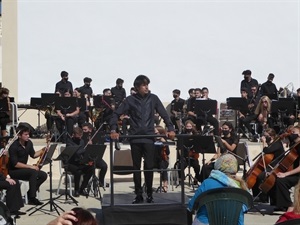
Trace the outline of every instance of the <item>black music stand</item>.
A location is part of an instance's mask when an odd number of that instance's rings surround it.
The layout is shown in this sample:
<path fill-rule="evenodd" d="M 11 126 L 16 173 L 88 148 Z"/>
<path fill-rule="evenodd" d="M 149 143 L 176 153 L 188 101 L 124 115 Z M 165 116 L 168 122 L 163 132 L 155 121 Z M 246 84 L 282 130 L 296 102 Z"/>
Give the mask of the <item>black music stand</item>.
<path fill-rule="evenodd" d="M 56 110 L 60 110 L 63 115 L 64 115 L 65 119 L 64 123 L 64 127 L 63 131 L 58 138 L 58 139 L 62 137 L 64 138 L 62 139 L 67 139 L 63 137 L 65 136 L 63 135 L 70 135 L 68 136 L 72 135 L 68 133 L 67 130 L 67 118 L 66 116 L 67 112 L 73 112 L 76 110 L 77 104 L 77 98 L 75 97 L 57 97 L 55 103 L 55 108 Z"/>
<path fill-rule="evenodd" d="M 284 115 L 289 115 L 293 113 L 294 107 L 294 103 L 292 98 L 281 98 L 278 100 L 273 100 L 271 106 L 271 113 L 274 114 L 278 114 L 278 116 L 280 124 L 280 131 L 279 133 L 285 129 L 283 119 L 284 121 Z"/>
<path fill-rule="evenodd" d="M 53 207 L 59 216 L 59 213 L 58 209 L 62 210 L 60 211 L 64 211 L 62 208 L 55 203 L 53 198 L 52 179 L 52 158 L 55 150 L 57 146 L 57 144 L 51 144 L 50 146 L 44 162 L 42 166 L 43 166 L 49 163 L 49 168 L 50 170 L 48 174 L 49 174 L 50 184 L 50 196 L 49 201 L 44 204 L 38 208 L 36 208 L 33 212 L 29 214 L 29 216 L 40 210 L 41 212 L 42 210 L 42 208 L 49 204 L 50 206 L 50 210 L 48 211 L 53 212 Z M 45 212 L 43 213 L 47 214 L 49 213 Z"/>
<path fill-rule="evenodd" d="M 78 146 L 69 146 L 65 148 L 65 150 L 61 152 L 59 156 L 55 159 L 54 159 L 55 161 L 60 160 L 61 160 L 64 165 L 65 181 L 65 192 L 66 193 L 62 194 L 56 198 L 55 199 L 55 200 L 60 198 L 60 197 L 64 195 L 65 197 L 65 203 L 67 203 L 69 197 L 71 201 L 77 205 L 78 205 L 78 201 L 68 193 L 67 189 L 68 181 L 68 177 L 67 179 L 68 173 L 68 165 L 69 161 L 74 154 L 80 147 Z"/>
<path fill-rule="evenodd" d="M 246 98 L 238 97 L 231 97 L 226 99 L 228 109 L 232 109 L 235 110 L 236 114 L 236 119 L 235 123 L 236 133 L 239 133 L 240 130 L 245 136 L 245 134 L 243 130 L 238 123 L 240 117 L 238 112 L 241 111 L 248 111 L 248 103 Z"/>
<path fill-rule="evenodd" d="M 216 152 L 215 145 L 213 140 L 213 136 L 205 136 L 193 135 L 194 141 L 193 140 L 194 146 L 194 148 L 195 152 L 203 154 L 202 155 L 202 165 L 205 165 L 205 153 L 216 154 Z"/>
<path fill-rule="evenodd" d="M 215 100 L 197 99 L 195 101 L 195 113 L 197 116 L 197 122 L 195 123 L 199 123 L 200 121 L 200 124 L 206 126 L 207 124 L 207 118 L 210 117 L 211 117 L 217 113 L 217 101 Z M 202 127 L 198 127 L 199 129 Z M 217 129 L 216 127 L 215 129 Z M 205 133 L 204 131 L 203 133 Z"/>
<path fill-rule="evenodd" d="M 96 161 L 100 159 L 102 159 L 103 156 L 106 148 L 106 145 L 87 145 L 82 162 L 84 164 L 88 164 L 91 162 L 92 162 L 93 168 L 93 173 L 92 178 L 89 182 L 87 186 L 87 196 L 85 197 L 88 197 L 90 191 L 92 190 L 94 197 L 100 197 L 100 201 L 102 201 L 102 198 L 100 190 L 100 182 L 98 178 L 95 174 L 96 168 Z M 104 185 L 103 188 L 105 191 Z"/>

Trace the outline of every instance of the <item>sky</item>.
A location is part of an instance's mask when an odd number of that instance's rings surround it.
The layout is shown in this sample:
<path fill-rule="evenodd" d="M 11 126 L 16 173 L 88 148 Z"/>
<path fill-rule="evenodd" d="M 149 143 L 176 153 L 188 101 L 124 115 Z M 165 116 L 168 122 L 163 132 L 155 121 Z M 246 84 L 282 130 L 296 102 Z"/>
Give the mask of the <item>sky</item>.
<path fill-rule="evenodd" d="M 284 87 L 291 83 L 295 90 L 300 87 L 300 14 L 300 0 L 288 1 L 230 1 L 226 0 L 216 1 L 189 1 L 155 0 L 151 1 L 141 0 L 130 1 L 70 0 L 18 0 L 18 58 L 19 94 L 18 98 L 20 102 L 29 102 L 31 97 L 39 97 L 41 93 L 54 93 L 55 83 L 59 81 L 61 70 L 69 71 L 69 79 L 75 88 L 82 85 L 84 76 L 93 78 L 91 85 L 96 94 L 101 94 L 104 88 L 113 87 L 117 78 L 124 78 L 124 87 L 128 94 L 136 76 L 142 74 L 147 75 L 150 79 L 150 90 L 158 95 L 163 102 L 171 102 L 173 89 L 180 89 L 182 98 L 188 98 L 188 89 L 192 87 L 209 87 L 210 97 L 224 103 L 226 98 L 239 96 L 240 83 L 243 78 L 242 72 L 247 69 L 252 70 L 252 76 L 261 83 L 265 82 L 269 73 L 275 73 L 274 83 L 279 87 Z M 31 85 L 21 85 L 29 81 Z"/>

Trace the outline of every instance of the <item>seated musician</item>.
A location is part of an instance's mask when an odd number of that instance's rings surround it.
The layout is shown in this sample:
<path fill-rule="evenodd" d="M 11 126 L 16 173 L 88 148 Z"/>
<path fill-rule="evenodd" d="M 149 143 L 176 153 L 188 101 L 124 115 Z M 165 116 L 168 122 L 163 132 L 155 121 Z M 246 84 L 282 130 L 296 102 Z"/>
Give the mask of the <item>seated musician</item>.
<path fill-rule="evenodd" d="M 183 115 L 183 107 L 185 103 L 185 100 L 181 98 L 180 97 L 180 90 L 176 89 L 174 89 L 173 92 L 173 96 L 174 100 L 172 100 L 171 104 L 171 108 L 170 110 L 171 114 L 170 118 L 175 127 L 175 129 L 177 132 L 181 130 L 181 122 Z"/>
<path fill-rule="evenodd" d="M 200 176 L 201 180 L 200 179 L 201 182 L 205 179 L 209 177 L 211 171 L 213 170 L 214 166 L 214 161 L 222 155 L 228 152 L 233 152 L 231 153 L 236 154 L 236 149 L 238 145 L 239 141 L 239 137 L 235 134 L 233 126 L 231 122 L 225 121 L 227 122 L 224 122 L 221 128 L 222 130 L 222 134 L 221 138 L 222 144 L 217 149 L 217 153 L 204 165 L 203 165 Z"/>
<path fill-rule="evenodd" d="M 6 105 L 6 107 L 5 107 L 8 111 L 4 111 L 0 109 L 0 123 L 1 133 L 2 137 L 3 137 L 7 136 L 7 132 L 6 127 L 9 122 L 10 122 L 10 118 L 8 113 L 9 110 L 10 112 L 10 104 L 9 95 L 9 91 L 8 89 L 3 87 L 3 88 L 0 89 L 0 99 L 1 103 Z M 3 107 L 5 106 L 0 106 Z"/>
<path fill-rule="evenodd" d="M 6 195 L 5 199 L 6 201 L 6 205 L 9 210 L 11 215 L 17 215 L 15 216 L 24 215 L 27 213 L 19 211 L 23 206 L 24 206 L 20 188 L 20 184 L 18 180 L 10 178 L 9 176 L 5 176 L 4 174 L 0 173 L 0 188 L 1 190 L 4 189 L 6 190 Z"/>
<path fill-rule="evenodd" d="M 87 144 L 104 144 L 104 139 L 101 138 L 99 141 L 98 138 L 100 136 L 95 136 L 93 135 L 97 135 L 93 129 L 93 127 L 91 123 L 84 123 L 82 126 L 83 133 L 86 134 L 87 134 L 87 139 L 84 139 L 84 143 L 86 147 Z M 108 167 L 106 162 L 105 162 L 102 157 L 101 159 L 97 159 L 96 164 L 96 168 L 99 169 L 100 169 L 99 172 L 98 176 L 101 188 L 103 186 L 105 186 L 105 177 L 107 170 Z M 93 138 L 92 140 L 90 139 Z"/>
<path fill-rule="evenodd" d="M 57 110 L 57 114 L 59 118 L 56 119 L 56 125 L 58 130 L 62 135 L 64 128 L 64 126 L 66 126 L 66 130 L 68 135 L 70 136 L 72 134 L 73 130 L 73 128 L 77 120 L 77 115 L 78 115 L 80 110 L 78 106 L 76 106 L 76 110 L 74 111 L 70 111 L 70 109 L 66 109 L 65 111 L 59 110 Z M 72 96 L 70 90 L 65 90 L 64 95 L 64 97 L 70 97 Z M 62 137 L 64 142 L 65 138 L 65 137 Z"/>
<path fill-rule="evenodd" d="M 240 178 L 236 176 L 238 166 L 238 162 L 234 156 L 230 154 L 224 154 L 217 160 L 211 173 L 209 178 L 205 179 L 195 193 L 195 194 L 190 200 L 188 204 L 188 210 L 191 211 L 195 202 L 195 201 L 200 194 L 206 191 L 217 188 L 227 187 L 240 188 L 247 191 L 247 187 L 244 181 Z M 192 225 L 209 225 L 208 216 L 208 212 L 205 206 L 202 206 L 196 213 L 196 215 Z M 239 211 L 239 220 L 238 225 L 244 225 L 244 214 L 247 210 L 247 208 L 244 204 L 240 213 Z"/>
<path fill-rule="evenodd" d="M 40 185 L 47 179 L 47 173 L 39 169 L 38 165 L 31 165 L 27 164 L 29 155 L 32 158 L 38 158 L 44 153 L 44 149 L 37 151 L 34 150 L 32 141 L 29 139 L 30 131 L 29 127 L 21 126 L 17 127 L 18 135 L 18 139 L 14 141 L 11 145 L 9 149 L 9 174 L 12 179 L 17 179 L 22 180 L 29 181 L 28 204 L 33 205 L 42 205 L 43 203 L 39 201 L 36 197 L 36 191 L 39 190 Z"/>
<path fill-rule="evenodd" d="M 258 134 L 262 134 L 263 130 L 269 127 L 273 129 L 273 125 L 271 117 L 270 119 L 271 107 L 271 100 L 266 96 L 262 96 L 260 99 L 258 104 L 254 112 L 257 117 L 258 125 L 257 132 Z"/>
<path fill-rule="evenodd" d="M 79 88 L 75 88 L 73 92 L 73 97 L 75 97 L 79 99 L 85 99 L 85 104 L 84 106 L 79 104 L 78 105 L 80 109 L 80 110 L 77 116 L 77 120 L 78 126 L 82 128 L 82 124 L 86 122 L 89 118 L 89 113 L 87 109 L 90 104 L 87 96 L 85 96 L 81 93 L 81 89 Z"/>
<path fill-rule="evenodd" d="M 293 169 L 285 172 L 279 172 L 275 175 L 277 176 L 275 184 L 276 202 L 276 206 L 275 210 L 280 211 L 286 211 L 288 207 L 292 206 L 292 202 L 290 196 L 290 188 L 294 187 L 298 182 L 299 181 L 300 171 L 300 126 L 294 126 L 296 127 L 292 128 L 292 132 L 288 138 L 290 142 L 290 147 L 291 149 L 296 151 L 297 155 L 297 157 L 293 164 Z M 284 156 L 283 160 L 288 159 L 292 156 L 291 151 L 290 153 L 285 156 Z"/>
<path fill-rule="evenodd" d="M 246 180 L 247 184 L 250 189 L 252 185 L 252 191 L 254 198 L 258 196 L 260 201 L 263 202 L 267 202 L 268 200 L 268 195 L 264 193 L 260 193 L 259 186 L 266 176 L 266 172 L 270 172 L 272 167 L 273 169 L 280 160 L 284 154 L 284 148 L 280 137 L 277 137 L 275 130 L 271 128 L 267 128 L 264 132 L 262 138 L 261 136 L 261 140 L 263 145 L 263 153 L 266 154 L 258 158 L 259 161 L 256 162 L 252 168 L 248 171 L 247 175 L 249 175 Z M 259 167 L 263 167 L 264 163 L 266 166 L 262 172 L 257 176 L 255 184 L 252 179 L 253 174 L 252 171 L 256 170 L 255 171 L 255 175 L 257 170 L 259 170 Z M 271 203 L 276 201 L 274 200 L 276 199 L 271 198 Z M 269 193 L 270 197 L 272 197 L 272 193 Z"/>
<path fill-rule="evenodd" d="M 200 166 L 198 158 L 199 158 L 199 153 L 195 152 L 195 151 L 193 148 L 189 149 L 188 148 L 192 147 L 191 145 L 193 144 L 189 143 L 184 143 L 183 149 L 180 150 L 179 153 L 178 157 L 177 157 L 179 160 L 178 168 L 181 168 L 180 157 L 181 154 L 183 154 L 184 158 L 183 164 L 183 168 L 187 168 L 185 167 L 190 166 L 194 169 L 195 174 L 194 183 L 196 186 L 200 180 Z M 197 133 L 196 126 L 192 121 L 188 120 L 185 123 L 185 127 L 183 133 L 184 134 L 196 135 Z M 178 171 L 179 178 L 181 181 L 181 171 Z"/>
<path fill-rule="evenodd" d="M 164 142 L 166 142 L 165 138 L 161 137 L 157 137 L 155 144 L 155 156 L 154 162 L 155 168 L 163 169 L 167 169 L 169 165 L 169 157 L 170 151 L 169 146 L 164 144 Z M 162 190 L 165 192 L 169 191 L 168 190 L 168 175 L 167 171 L 163 171 L 161 172 L 162 184 Z M 156 126 L 155 129 L 155 134 L 160 135 L 166 135 L 166 130 L 161 126 Z"/>
<path fill-rule="evenodd" d="M 83 158 L 85 150 L 84 147 L 84 142 L 82 138 L 83 132 L 81 128 L 78 127 L 74 127 L 72 137 L 67 139 L 66 147 L 71 146 L 79 146 L 78 150 L 74 154 L 70 159 L 68 163 L 68 171 L 72 173 L 74 175 L 74 179 L 75 191 L 74 197 L 78 197 L 81 195 L 87 196 L 89 194 L 84 190 L 87 186 L 89 181 L 93 174 L 93 167 L 89 165 L 85 165 L 80 162 Z M 80 179 L 82 174 L 83 176 L 83 180 L 80 186 Z"/>
<path fill-rule="evenodd" d="M 201 130 L 201 126 L 203 125 L 206 126 L 208 122 L 214 127 L 214 132 L 213 130 L 214 135 L 218 135 L 219 129 L 219 123 L 217 119 L 212 115 L 210 115 L 205 112 L 203 112 L 199 115 L 198 116 L 195 112 L 195 101 L 198 100 L 211 100 L 208 96 L 209 91 L 208 90 L 205 86 L 201 92 L 201 89 L 200 88 L 196 88 L 195 91 L 195 98 L 191 98 L 188 102 L 187 109 L 188 113 L 188 119 L 193 121 L 196 125 L 198 130 Z"/>

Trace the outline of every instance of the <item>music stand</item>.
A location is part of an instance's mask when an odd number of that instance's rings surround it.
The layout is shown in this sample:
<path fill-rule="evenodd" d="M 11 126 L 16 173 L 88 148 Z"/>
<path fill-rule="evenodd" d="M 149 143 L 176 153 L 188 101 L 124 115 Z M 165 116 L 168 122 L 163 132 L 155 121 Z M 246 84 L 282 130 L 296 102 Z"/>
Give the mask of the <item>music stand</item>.
<path fill-rule="evenodd" d="M 217 106 L 217 102 L 216 100 L 212 100 L 196 99 L 195 104 L 195 113 L 198 115 L 208 115 L 213 116 L 211 115 L 216 115 Z"/>
<path fill-rule="evenodd" d="M 68 197 L 77 205 L 78 205 L 78 201 L 68 193 L 67 189 L 68 181 L 67 177 L 68 175 L 68 163 L 71 158 L 74 154 L 80 147 L 81 146 L 67 146 L 64 151 L 61 152 L 59 156 L 55 159 L 54 160 L 56 161 L 61 160 L 64 165 L 65 181 L 65 194 L 64 192 L 65 198 L 65 203 L 67 203 Z M 55 199 L 55 200 L 64 195 L 62 194 L 56 198 Z"/>
<path fill-rule="evenodd" d="M 59 94 L 55 93 L 41 93 L 42 105 L 46 107 L 50 107 L 55 105 L 56 100 L 59 96 Z"/>
<path fill-rule="evenodd" d="M 93 190 L 94 196 L 95 197 L 99 196 L 100 197 L 100 201 L 102 201 L 102 198 L 100 190 L 100 182 L 98 178 L 95 174 L 96 168 L 96 161 L 100 159 L 102 159 L 103 156 L 106 148 L 106 145 L 87 145 L 82 161 L 82 163 L 86 165 L 92 162 L 93 166 L 93 173 L 92 178 L 89 182 L 87 186 L 87 198 L 90 191 Z M 105 191 L 104 185 L 103 188 Z"/>
<path fill-rule="evenodd" d="M 79 107 L 81 112 L 85 112 L 87 108 L 86 103 L 86 99 L 84 98 L 77 98 L 78 107 Z"/>
<path fill-rule="evenodd" d="M 280 130 L 283 131 L 284 129 L 284 124 L 283 120 L 284 114 L 288 115 L 293 113 L 294 107 L 294 103 L 292 98 L 282 98 L 278 100 L 272 100 L 271 107 L 271 113 L 276 114 L 278 114 L 279 119 L 280 123 Z"/>
<path fill-rule="evenodd" d="M 77 98 L 75 97 L 57 97 L 55 101 L 55 108 L 56 110 L 60 110 L 62 114 L 63 114 L 65 118 L 64 123 L 64 127 L 63 131 L 58 138 L 58 139 L 62 137 L 66 134 L 70 136 L 72 134 L 68 134 L 67 129 L 67 125 L 66 127 L 67 121 L 66 121 L 67 119 L 66 114 L 69 112 L 73 112 L 76 110 L 77 104 Z"/>
<path fill-rule="evenodd" d="M 59 216 L 59 212 L 58 209 L 62 210 L 60 211 L 64 211 L 62 208 L 55 203 L 53 198 L 52 179 L 52 158 L 55 150 L 57 146 L 57 144 L 51 144 L 50 146 L 44 162 L 42 166 L 47 165 L 49 162 L 49 168 L 50 170 L 48 174 L 49 174 L 50 184 L 50 196 L 49 201 L 44 204 L 38 208 L 36 208 L 33 212 L 29 214 L 29 216 L 40 210 L 42 211 L 42 208 L 49 204 L 50 206 L 50 210 L 48 211 L 53 212 L 53 207 Z M 47 214 L 46 212 L 43 213 Z"/>

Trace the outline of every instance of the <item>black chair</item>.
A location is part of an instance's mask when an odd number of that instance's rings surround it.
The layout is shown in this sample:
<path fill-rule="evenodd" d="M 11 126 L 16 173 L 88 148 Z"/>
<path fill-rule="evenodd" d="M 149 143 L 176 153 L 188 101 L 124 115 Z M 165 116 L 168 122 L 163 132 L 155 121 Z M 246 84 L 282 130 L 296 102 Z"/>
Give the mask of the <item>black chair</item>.
<path fill-rule="evenodd" d="M 292 220 L 288 220 L 283 222 L 277 223 L 275 224 L 278 225 L 300 225 L 300 219 L 294 219 Z"/>
<path fill-rule="evenodd" d="M 249 208 L 253 206 L 253 199 L 252 195 L 248 192 L 242 189 L 238 188 L 233 188 L 225 187 L 223 188 L 218 188 L 207 191 L 198 196 L 193 206 L 193 211 L 197 212 L 204 204 L 206 208 L 208 213 L 208 219 L 210 225 L 229 225 L 238 224 L 240 213 L 244 204 Z"/>

